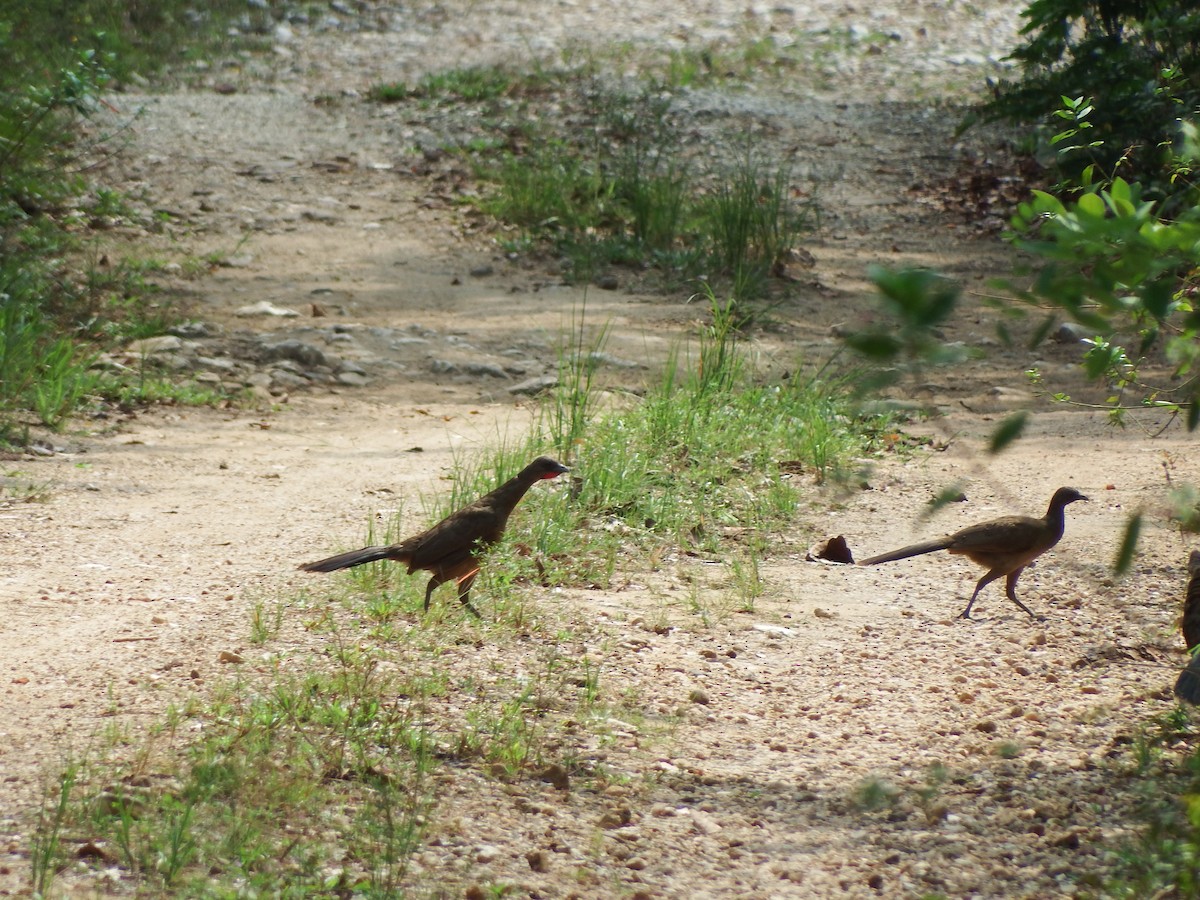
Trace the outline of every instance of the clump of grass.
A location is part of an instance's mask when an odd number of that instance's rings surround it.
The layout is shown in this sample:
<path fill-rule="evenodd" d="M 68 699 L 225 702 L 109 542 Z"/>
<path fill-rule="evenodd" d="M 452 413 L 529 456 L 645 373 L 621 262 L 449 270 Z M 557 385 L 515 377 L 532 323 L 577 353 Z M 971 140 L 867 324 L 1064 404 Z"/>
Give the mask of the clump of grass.
<path fill-rule="evenodd" d="M 411 87 L 403 82 L 386 82 L 373 85 L 367 95 L 376 102 L 397 103 L 413 98 L 423 102 L 454 101 L 473 103 L 492 101 L 505 97 L 537 90 L 544 86 L 545 80 L 539 73 L 521 74 L 507 68 L 492 66 L 473 66 L 428 73 Z"/>
<path fill-rule="evenodd" d="M 339 880 L 383 893 L 395 889 L 424 831 L 431 801 L 432 737 L 412 708 L 395 700 L 413 687 L 379 675 L 378 660 L 360 649 L 332 648 L 336 666 L 295 679 L 282 678 L 270 685 L 229 684 L 212 702 L 182 717 L 203 728 L 181 753 L 138 754 L 131 762 L 69 768 L 77 799 L 69 803 L 65 787 L 38 829 L 39 873 L 63 855 L 54 839 L 68 821 L 72 830 L 113 849 L 118 864 L 146 886 L 171 892 L 328 891 L 331 869 Z"/>
<path fill-rule="evenodd" d="M 462 471 L 441 510 L 445 513 L 496 485 L 503 474 L 511 474 L 549 445 L 574 470 L 565 483 L 529 492 L 510 524 L 509 546 L 524 545 L 524 554 L 511 560 L 520 582 L 608 585 L 623 557 L 653 555 L 668 547 L 718 555 L 727 560 L 728 580 L 740 608 L 750 608 L 763 591 L 760 560 L 769 549 L 764 536 L 787 526 L 806 488 L 850 475 L 850 460 L 870 452 L 883 420 L 856 416 L 850 392 L 832 378 L 794 377 L 772 382 L 758 381 L 739 340 L 740 305 L 708 294 L 709 321 L 701 330 L 692 356 L 680 348 L 645 395 L 599 405 L 595 398 L 602 385 L 593 369 L 565 369 L 558 388 L 543 405 L 540 423 L 524 444 L 496 449 L 482 465 Z M 604 347 L 575 321 L 563 359 L 592 358 Z"/>
<path fill-rule="evenodd" d="M 1135 821 L 1137 834 L 1122 845 L 1112 849 L 1116 869 L 1105 886 L 1104 896 L 1119 898 L 1162 896 L 1194 897 L 1200 895 L 1200 873 L 1195 862 L 1200 856 L 1200 755 L 1195 746 L 1195 727 L 1188 710 L 1177 706 L 1174 710 L 1145 724 L 1130 743 L 1127 763 L 1131 772 L 1139 780 Z"/>
<path fill-rule="evenodd" d="M 476 171 L 493 188 L 478 199 L 480 209 L 521 230 L 522 239 L 513 246 L 550 248 L 570 260 L 570 275 L 585 281 L 599 268 L 617 265 L 654 273 L 669 287 L 703 276 L 744 304 L 769 296 L 772 274 L 805 233 L 816 227 L 815 204 L 795 200 L 787 167 L 770 167 L 748 151 L 731 169 L 699 168 L 691 159 L 671 115 L 669 95 L 648 87 L 636 93 L 596 86 L 582 92 L 583 116 L 593 127 L 574 130 L 587 138 L 564 138 L 534 132 L 499 154 L 476 153 Z"/>

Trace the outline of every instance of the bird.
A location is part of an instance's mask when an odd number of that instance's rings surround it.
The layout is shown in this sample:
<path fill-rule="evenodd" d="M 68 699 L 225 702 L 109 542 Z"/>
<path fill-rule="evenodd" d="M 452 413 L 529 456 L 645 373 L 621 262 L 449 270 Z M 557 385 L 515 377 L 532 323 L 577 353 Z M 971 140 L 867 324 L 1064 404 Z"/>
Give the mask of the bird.
<path fill-rule="evenodd" d="M 1038 557 L 1056 545 L 1063 535 L 1065 524 L 1064 508 L 1071 503 L 1089 499 L 1073 487 L 1059 487 L 1051 498 L 1045 517 L 1009 516 L 967 527 L 945 536 L 861 560 L 858 565 L 871 565 L 898 560 L 941 550 L 964 556 L 989 570 L 978 581 L 969 602 L 958 618 L 969 619 L 972 607 L 981 590 L 988 584 L 1001 577 L 1006 577 L 1006 596 L 1034 619 L 1038 617 L 1016 597 L 1015 590 L 1020 574 Z"/>
<path fill-rule="evenodd" d="M 1186 646 L 1193 654 L 1189 664 L 1178 676 L 1174 689 L 1175 697 L 1195 705 L 1200 705 L 1200 652 L 1195 651 L 1200 642 L 1200 551 L 1191 551 L 1188 563 L 1189 580 L 1186 592 L 1183 610 L 1182 631 Z"/>
<path fill-rule="evenodd" d="M 481 550 L 497 542 L 504 532 L 511 513 L 530 488 L 539 481 L 555 478 L 571 469 L 548 456 L 540 456 L 496 489 L 454 512 L 430 528 L 399 543 L 385 546 L 370 546 L 301 565 L 299 569 L 309 572 L 330 572 L 382 560 L 389 560 L 407 564 L 408 575 L 422 569 L 432 573 L 424 597 L 424 611 L 429 610 L 432 591 L 451 579 L 457 583 L 459 599 L 470 613 L 479 618 L 479 613 L 469 601 L 470 588 L 480 569 L 479 554 Z"/>

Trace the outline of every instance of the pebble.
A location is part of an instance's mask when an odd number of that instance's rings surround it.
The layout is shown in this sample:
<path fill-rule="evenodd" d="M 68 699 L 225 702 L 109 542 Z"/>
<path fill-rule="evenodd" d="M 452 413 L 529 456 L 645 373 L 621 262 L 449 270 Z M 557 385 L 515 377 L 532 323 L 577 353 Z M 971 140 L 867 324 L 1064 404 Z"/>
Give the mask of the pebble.
<path fill-rule="evenodd" d="M 238 317 L 244 317 L 266 316 L 286 318 L 297 317 L 301 314 L 291 308 L 278 307 L 268 301 L 263 300 L 258 303 L 240 307 L 233 314 Z"/>
<path fill-rule="evenodd" d="M 501 854 L 500 849 L 493 845 L 482 845 L 474 849 L 474 861 L 480 864 L 488 864 L 494 862 Z"/>

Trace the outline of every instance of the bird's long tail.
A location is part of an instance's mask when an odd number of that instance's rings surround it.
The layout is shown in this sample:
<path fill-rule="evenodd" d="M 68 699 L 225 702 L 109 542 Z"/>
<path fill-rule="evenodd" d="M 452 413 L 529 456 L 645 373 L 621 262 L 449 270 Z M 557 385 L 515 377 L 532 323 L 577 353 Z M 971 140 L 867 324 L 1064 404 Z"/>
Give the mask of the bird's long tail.
<path fill-rule="evenodd" d="M 894 561 L 941 550 L 948 548 L 947 542 L 943 537 L 935 540 L 910 545 L 900 549 L 861 560 L 857 565 L 871 565 Z"/>
<path fill-rule="evenodd" d="M 396 546 L 375 546 L 347 552 L 299 566 L 301 570 L 312 572 L 330 572 L 386 559 L 397 561 L 407 561 L 399 556 Z"/>

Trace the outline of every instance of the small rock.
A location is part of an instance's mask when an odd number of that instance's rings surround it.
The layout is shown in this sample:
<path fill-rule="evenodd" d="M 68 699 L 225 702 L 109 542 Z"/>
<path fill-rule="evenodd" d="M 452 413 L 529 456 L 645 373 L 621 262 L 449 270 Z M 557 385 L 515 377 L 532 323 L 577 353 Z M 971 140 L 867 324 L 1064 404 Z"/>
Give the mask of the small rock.
<path fill-rule="evenodd" d="M 632 820 L 632 811 L 627 807 L 619 807 L 603 814 L 599 820 L 600 827 L 607 829 L 621 828 L 630 824 Z"/>
<path fill-rule="evenodd" d="M 460 367 L 466 374 L 474 376 L 486 376 L 507 379 L 508 375 L 504 368 L 500 365 L 494 363 L 480 362 L 470 362 L 461 365 Z"/>
<path fill-rule="evenodd" d="M 1052 334 L 1052 338 L 1055 342 L 1062 343 L 1077 343 L 1087 338 L 1092 336 L 1092 332 L 1077 323 L 1069 322 L 1065 322 L 1058 327 Z"/>
<path fill-rule="evenodd" d="M 81 859 L 91 859 L 103 861 L 107 863 L 111 863 L 115 861 L 114 856 L 96 843 L 92 841 L 88 841 L 79 847 L 76 852 L 76 858 Z"/>
<path fill-rule="evenodd" d="M 610 273 L 606 273 L 599 276 L 595 279 L 595 285 L 603 290 L 617 290 L 620 285 L 619 280 L 615 274 Z"/>
<path fill-rule="evenodd" d="M 482 864 L 489 864 L 499 858 L 500 852 L 498 847 L 491 845 L 482 845 L 476 848 L 474 856 L 476 862 Z"/>
<path fill-rule="evenodd" d="M 812 545 L 806 555 L 806 561 L 822 560 L 845 564 L 854 564 L 852 553 L 844 536 L 839 535 L 824 540 Z"/>
<path fill-rule="evenodd" d="M 711 835 L 723 829 L 722 826 L 714 819 L 705 812 L 698 810 L 693 810 L 691 815 L 694 829 L 699 832 L 706 835 Z"/>
<path fill-rule="evenodd" d="M 540 779 L 553 785 L 557 790 L 568 791 L 570 787 L 570 781 L 569 774 L 565 768 L 559 764 L 551 764 L 539 774 Z"/>
<path fill-rule="evenodd" d="M 324 224 L 334 224 L 339 220 L 336 214 L 328 210 L 312 209 L 306 209 L 301 213 L 301 217 L 307 220 Z"/>
<path fill-rule="evenodd" d="M 795 634 L 794 630 L 787 627 L 768 623 L 753 623 L 752 629 L 759 632 L 776 636 L 791 636 Z"/>
<path fill-rule="evenodd" d="M 168 334 L 187 339 L 199 339 L 213 336 L 220 331 L 219 327 L 200 321 L 187 321 L 168 328 Z"/>
<path fill-rule="evenodd" d="M 533 396 L 556 387 L 558 383 L 558 376 L 550 374 L 529 378 L 509 387 L 508 392 L 515 395 Z"/>
<path fill-rule="evenodd" d="M 689 700 L 693 703 L 701 705 L 708 705 L 710 702 L 710 698 L 704 690 L 698 688 L 693 690 L 689 694 Z"/>
<path fill-rule="evenodd" d="M 336 374 L 336 379 L 339 384 L 354 387 L 360 387 L 365 386 L 369 383 L 369 379 L 365 375 L 351 371 L 343 371 Z"/>
<path fill-rule="evenodd" d="M 225 663 L 238 664 L 242 663 L 244 661 L 242 656 L 234 652 L 228 651 L 221 651 L 218 657 L 219 662 Z"/>
<path fill-rule="evenodd" d="M 481 278 L 490 276 L 494 274 L 494 267 L 490 264 L 483 264 L 472 268 L 469 272 L 470 276 L 474 278 Z"/>
<path fill-rule="evenodd" d="M 591 363 L 597 365 L 607 365 L 615 368 L 634 369 L 642 369 L 647 368 L 643 364 L 632 360 L 627 360 L 605 352 L 595 351 L 588 354 L 587 360 Z"/>
<path fill-rule="evenodd" d="M 238 317 L 270 316 L 277 317 L 297 317 L 301 314 L 296 311 L 288 308 L 278 307 L 267 301 L 260 301 L 259 303 L 243 306 L 234 311 L 234 315 Z"/>
<path fill-rule="evenodd" d="M 133 341 L 125 346 L 125 352 L 139 356 L 150 356 L 158 354 L 175 352 L 183 349 L 184 345 L 182 339 L 174 335 L 162 335 Z"/>
<path fill-rule="evenodd" d="M 549 869 L 549 858 L 547 853 L 542 850 L 534 850 L 526 853 L 525 858 L 532 871 L 539 873 L 546 873 Z"/>
<path fill-rule="evenodd" d="M 230 372 L 236 369 L 236 363 L 231 359 L 223 357 L 216 357 L 198 356 L 194 363 L 199 367 L 221 372 Z"/>
<path fill-rule="evenodd" d="M 325 353 L 319 348 L 314 345 L 293 339 L 289 339 L 277 343 L 265 345 L 264 350 L 270 360 L 289 360 L 307 369 L 328 365 L 328 360 Z"/>
<path fill-rule="evenodd" d="M 282 369 L 274 369 L 270 371 L 271 383 L 279 386 L 291 388 L 308 386 L 309 381 L 304 377 Z"/>

